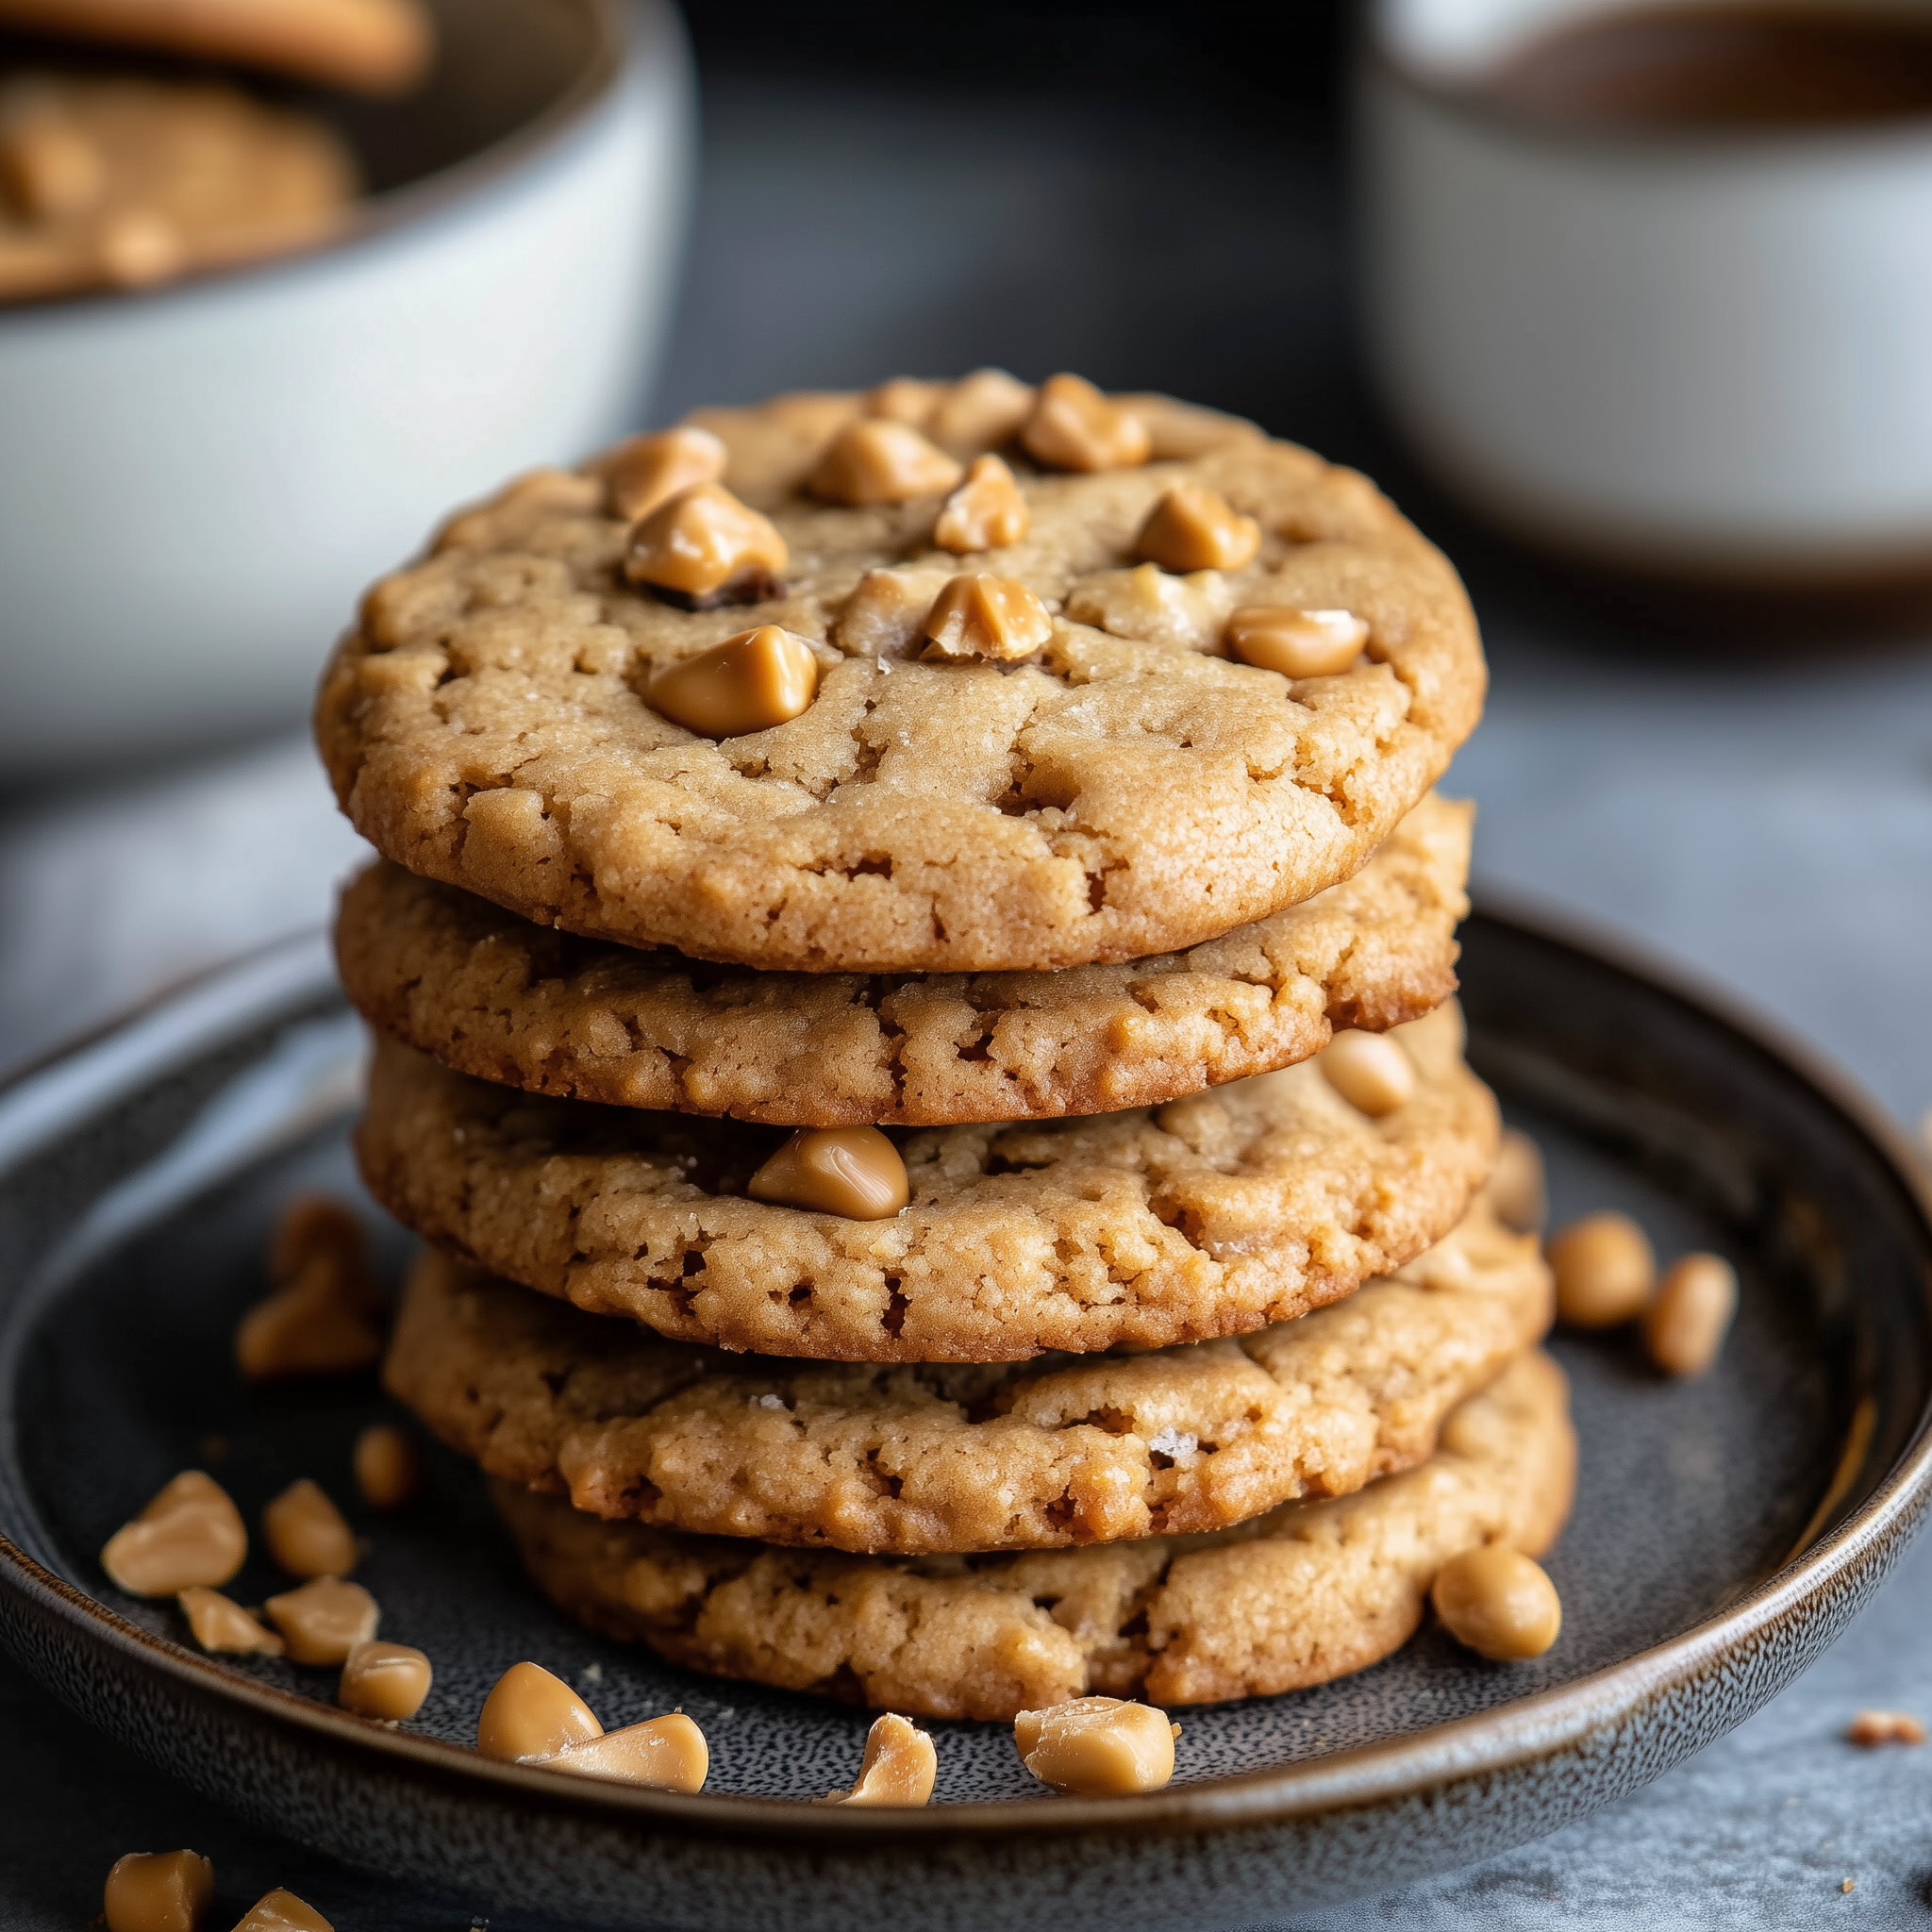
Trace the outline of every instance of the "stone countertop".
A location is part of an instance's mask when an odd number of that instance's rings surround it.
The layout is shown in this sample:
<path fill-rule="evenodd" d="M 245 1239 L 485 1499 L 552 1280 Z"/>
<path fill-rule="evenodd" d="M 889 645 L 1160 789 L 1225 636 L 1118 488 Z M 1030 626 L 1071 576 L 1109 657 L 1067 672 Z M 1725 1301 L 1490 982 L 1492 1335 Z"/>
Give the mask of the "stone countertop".
<path fill-rule="evenodd" d="M 729 76 L 709 85 L 701 226 L 683 325 L 659 402 L 666 417 L 694 402 L 1002 361 L 1030 375 L 1071 365 L 1109 383 L 1191 392 L 1386 474 L 1348 375 L 1343 231 L 1337 175 L 1327 145 L 1289 126 L 1261 138 L 1215 118 L 1107 112 L 1092 105 L 823 87 Z M 1477 799 L 1479 880 L 1598 924 L 1740 993 L 1846 1066 L 1907 1122 L 1932 1106 L 1932 1029 L 1922 1017 L 1932 942 L 1932 650 L 1870 657 L 1829 639 L 1802 654 L 1667 655 L 1632 634 L 1622 648 L 1511 592 L 1507 565 L 1488 564 L 1474 583 L 1496 675 L 1489 712 L 1448 787 Z M 1932 1711 L 1932 1639 L 1920 1607 L 1932 1576 L 1927 1542 L 1821 1663 L 1756 1719 L 1640 1794 L 1540 1842 L 1470 1870 L 1281 1924 L 1300 1931 L 1634 1924 L 1712 1927 L 1930 1924 L 1932 1752 L 1854 1750 L 1840 1733 L 1859 1707 Z M 53 798 L 0 800 L 0 1065 L 15 1065 L 220 958 L 325 918 L 333 885 L 358 855 L 304 743 L 293 739 Z M 475 1902 L 417 1896 L 246 1832 L 84 1728 L 3 1664 L 0 1671 L 0 1932 L 65 1932 L 95 1912 L 105 1868 L 124 1849 L 191 1843 L 216 1857 L 225 1924 L 271 1885 L 290 1885 L 344 1928 L 465 1927 Z M 808 299 L 769 303 L 774 285 Z"/>

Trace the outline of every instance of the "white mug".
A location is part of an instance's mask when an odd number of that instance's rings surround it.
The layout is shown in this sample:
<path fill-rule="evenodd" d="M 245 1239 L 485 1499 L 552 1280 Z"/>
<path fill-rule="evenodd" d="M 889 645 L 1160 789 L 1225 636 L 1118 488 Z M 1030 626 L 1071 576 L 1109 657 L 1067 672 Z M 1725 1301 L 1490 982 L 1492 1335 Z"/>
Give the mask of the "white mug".
<path fill-rule="evenodd" d="M 1635 127 L 1603 132 L 1536 125 L 1485 106 L 1482 79 L 1524 42 L 1579 17 L 1620 10 L 1600 0 L 1380 0 L 1371 8 L 1357 78 L 1368 355 L 1387 407 L 1424 461 L 1464 500 L 1514 531 L 1577 556 L 1623 566 L 1764 584 L 1895 576 L 1932 569 L 1932 119 L 1686 134 Z"/>

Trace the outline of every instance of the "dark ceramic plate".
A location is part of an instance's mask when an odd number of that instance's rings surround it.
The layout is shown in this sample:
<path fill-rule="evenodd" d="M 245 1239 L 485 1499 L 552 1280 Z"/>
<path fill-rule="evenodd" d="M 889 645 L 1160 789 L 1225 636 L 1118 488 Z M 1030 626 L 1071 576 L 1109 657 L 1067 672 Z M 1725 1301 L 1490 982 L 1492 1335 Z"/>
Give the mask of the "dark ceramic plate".
<path fill-rule="evenodd" d="M 260 1824 L 492 1907 L 526 1907 L 597 1923 L 702 1928 L 1239 1925 L 1474 1858 L 1541 1833 L 1641 1784 L 1748 1715 L 1814 1657 L 1880 1581 L 1925 1506 L 1932 1359 L 1932 1229 L 1909 1157 L 1876 1113 L 1703 1003 L 1590 951 L 1491 915 L 1465 929 L 1464 986 L 1475 1062 L 1547 1151 L 1557 1217 L 1612 1204 L 1638 1213 L 1664 1253 L 1712 1246 L 1735 1259 L 1744 1286 L 1739 1326 L 1709 1380 L 1666 1386 L 1624 1341 L 1556 1344 L 1573 1378 L 1583 1469 L 1574 1522 L 1549 1563 L 1567 1609 L 1562 1641 L 1544 1660 L 1506 1669 L 1475 1661 L 1431 1628 L 1381 1667 L 1321 1690 L 1186 1713 L 1175 1784 L 1162 1795 L 1109 1802 L 1050 1797 L 1023 1773 L 1005 1726 L 941 1724 L 938 1802 L 924 1813 L 842 1812 L 803 1805 L 853 1774 L 866 1718 L 836 1705 L 701 1678 L 578 1632 L 526 1586 L 466 1466 L 441 1458 L 425 1499 L 402 1515 L 363 1522 L 386 1633 L 429 1651 L 438 1680 L 418 1723 L 389 1731 L 334 1709 L 331 1677 L 274 1661 L 214 1662 L 185 1647 L 174 1609 L 118 1596 L 93 1557 L 108 1534 L 179 1467 L 210 1464 L 248 1511 L 301 1473 L 347 1497 L 349 1443 L 382 1404 L 372 1384 L 257 1394 L 227 1365 L 233 1320 L 260 1291 L 259 1257 L 278 1202 L 297 1187 L 354 1190 L 345 1141 L 360 1046 L 317 940 L 250 960 L 15 1087 L 0 1109 L 0 1638 L 63 1697 L 170 1772 Z M 708 1792 L 681 1799 L 487 1763 L 463 1747 L 493 1676 L 527 1655 L 574 1678 L 610 1725 L 681 1705 L 701 1722 L 714 1751 Z M 233 1588 L 255 1601 L 275 1580 L 254 1562 Z M 380 1251 L 399 1269 L 407 1243 L 385 1223 Z"/>

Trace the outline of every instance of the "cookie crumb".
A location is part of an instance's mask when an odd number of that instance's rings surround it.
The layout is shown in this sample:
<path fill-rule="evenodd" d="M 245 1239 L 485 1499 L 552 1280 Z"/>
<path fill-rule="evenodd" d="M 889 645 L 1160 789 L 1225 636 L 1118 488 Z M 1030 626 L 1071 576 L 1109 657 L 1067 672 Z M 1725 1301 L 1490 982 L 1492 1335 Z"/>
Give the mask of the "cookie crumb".
<path fill-rule="evenodd" d="M 1848 1894 L 1856 1890 L 1856 1880 L 1850 1876 L 1846 1876 L 1840 1887 L 1841 1894 Z"/>
<path fill-rule="evenodd" d="M 1868 1749 L 1894 1742 L 1915 1746 L 1925 1743 L 1926 1732 L 1924 1723 L 1912 1715 L 1903 1712 L 1867 1709 L 1857 1714 L 1845 1734 L 1847 1741 Z"/>

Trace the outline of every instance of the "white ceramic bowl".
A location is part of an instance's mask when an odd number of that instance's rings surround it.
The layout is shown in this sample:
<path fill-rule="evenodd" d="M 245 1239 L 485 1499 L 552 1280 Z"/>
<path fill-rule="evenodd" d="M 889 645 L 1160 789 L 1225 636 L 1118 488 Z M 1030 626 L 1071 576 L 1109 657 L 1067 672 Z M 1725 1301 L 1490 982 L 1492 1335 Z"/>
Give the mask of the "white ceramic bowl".
<path fill-rule="evenodd" d="M 1638 568 L 1769 584 L 1889 577 L 1932 567 L 1932 126 L 1924 122 L 1690 137 L 1586 134 L 1514 121 L 1481 105 L 1482 74 L 1525 36 L 1606 8 L 1603 0 L 1380 0 L 1370 12 L 1358 98 L 1369 350 L 1385 401 L 1418 451 L 1458 493 L 1506 525 L 1571 552 Z"/>
<path fill-rule="evenodd" d="M 316 253 L 159 291 L 0 309 L 0 767 L 12 775 L 54 772 L 293 722 L 305 712 L 324 657 L 369 579 L 411 552 L 441 515 L 523 467 L 582 454 L 628 426 L 649 388 L 675 295 L 693 170 L 693 92 L 687 42 L 669 0 L 443 0 L 441 76 L 412 112 L 366 110 L 395 165 L 444 161 L 409 184 L 373 196 L 344 239 Z"/>

